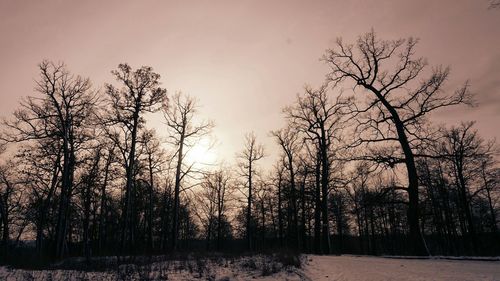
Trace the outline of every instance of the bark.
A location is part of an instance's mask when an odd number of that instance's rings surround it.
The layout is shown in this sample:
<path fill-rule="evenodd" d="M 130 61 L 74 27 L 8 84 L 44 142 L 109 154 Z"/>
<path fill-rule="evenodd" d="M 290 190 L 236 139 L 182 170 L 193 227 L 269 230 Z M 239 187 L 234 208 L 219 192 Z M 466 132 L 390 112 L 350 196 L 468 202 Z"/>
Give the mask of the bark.
<path fill-rule="evenodd" d="M 287 151 L 288 166 L 290 175 L 290 187 L 291 189 L 290 193 L 291 205 L 291 224 L 290 229 L 291 227 L 291 235 L 290 240 L 292 248 L 299 248 L 298 231 L 298 219 L 297 202 L 296 189 L 295 176 L 295 172 L 292 153 L 291 151 Z"/>
<path fill-rule="evenodd" d="M 328 197 L 329 173 L 329 164 L 327 142 L 326 137 L 326 133 L 324 128 L 324 124 L 321 124 L 321 144 L 320 148 L 321 158 L 321 182 L 322 202 L 321 206 L 322 214 L 322 254 L 330 254 L 331 250 L 330 234 L 329 227 Z"/>
<path fill-rule="evenodd" d="M 134 194 L 134 180 L 135 158 L 137 137 L 139 121 L 139 114 L 141 110 L 140 101 L 140 96 L 138 102 L 137 100 L 133 115 L 132 126 L 131 141 L 130 152 L 128 156 L 126 170 L 126 180 L 125 203 L 122 221 L 123 221 L 122 229 L 121 246 L 121 250 L 123 254 L 127 251 L 126 247 L 129 249 L 134 248 L 135 244 L 133 240 L 133 227 L 131 219 L 132 213 L 133 203 L 132 199 Z"/>
<path fill-rule="evenodd" d="M 173 222 L 172 239 L 171 244 L 172 250 L 177 250 L 178 245 L 179 227 L 179 220 L 180 192 L 181 170 L 182 166 L 183 154 L 184 139 L 185 137 L 184 133 L 186 128 L 183 126 L 180 137 L 178 155 L 176 170 L 174 189 L 174 197 L 173 218 Z M 185 127 L 185 122 L 184 123 Z"/>
<path fill-rule="evenodd" d="M 7 188 L 6 194 L 0 194 L 0 215 L 2 226 L 2 245 L 7 246 L 9 241 L 9 236 L 10 232 L 9 225 L 9 217 L 8 206 L 6 203 L 8 196 L 9 188 Z"/>
<path fill-rule="evenodd" d="M 99 221 L 99 225 L 98 232 L 99 230 L 98 239 L 98 251 L 102 254 L 103 243 L 107 242 L 106 241 L 105 234 L 106 229 L 105 220 L 107 211 L 106 198 L 106 191 L 109 178 L 109 171 L 111 164 L 113 160 L 112 151 L 115 149 L 111 149 L 107 158 L 104 173 L 104 178 L 103 183 L 101 187 L 100 194 L 100 206 Z"/>
<path fill-rule="evenodd" d="M 320 185 L 321 177 L 321 164 L 319 154 L 318 155 L 316 162 L 315 185 L 315 202 L 314 215 L 315 219 L 314 232 L 314 249 L 316 254 L 321 254 L 321 216 L 321 183 Z"/>
<path fill-rule="evenodd" d="M 56 229 L 56 250 L 55 254 L 56 258 L 63 258 L 65 254 L 67 246 L 67 237 L 69 210 L 73 185 L 74 169 L 75 161 L 74 148 L 72 143 L 70 130 L 69 126 L 66 124 L 63 141 L 63 159 L 62 182 L 59 206 L 58 213 L 58 217 Z"/>
<path fill-rule="evenodd" d="M 222 180 L 222 174 L 221 177 L 218 177 L 218 181 L 217 186 L 218 186 L 217 193 L 217 242 L 217 250 L 219 251 L 221 250 L 222 230 L 222 221 L 224 208 L 225 194 L 225 188 L 224 183 L 222 183 L 223 179 Z"/>
<path fill-rule="evenodd" d="M 282 247 L 284 246 L 283 241 L 283 223 L 282 204 L 282 178 L 280 174 L 278 181 L 278 230 L 280 247 Z"/>
<path fill-rule="evenodd" d="M 50 188 L 46 198 L 44 200 L 42 197 L 39 211 L 38 209 L 36 228 L 36 251 L 39 256 L 43 255 L 42 254 L 43 248 L 43 241 L 44 235 L 43 233 L 45 226 L 47 214 L 47 208 L 51 200 L 57 186 L 58 181 L 58 177 L 60 170 L 61 152 L 61 148 L 58 152 L 56 159 L 53 166 Z"/>
<path fill-rule="evenodd" d="M 304 177 L 303 181 L 301 185 L 300 193 L 301 207 L 301 216 L 300 231 L 301 245 L 299 245 L 299 249 L 302 249 L 302 251 L 306 251 L 307 247 L 306 225 L 306 211 L 305 200 L 306 202 L 305 193 L 305 187 L 308 173 L 307 168 L 304 172 Z"/>
<path fill-rule="evenodd" d="M 90 172 L 85 182 L 84 196 L 84 207 L 83 230 L 83 235 L 84 253 L 86 261 L 89 265 L 91 256 L 90 239 L 90 221 L 91 203 L 92 191 L 95 185 L 95 181 L 98 175 L 98 167 L 100 160 L 100 156 L 101 150 L 97 150 L 94 162 Z"/>
<path fill-rule="evenodd" d="M 412 253 L 416 255 L 429 255 L 428 251 L 426 248 L 424 239 L 420 229 L 419 222 L 420 217 L 419 210 L 418 180 L 418 176 L 415 163 L 414 155 L 412 151 L 406 134 L 404 125 L 400 118 L 398 113 L 394 107 L 390 104 L 378 90 L 369 85 L 365 85 L 365 87 L 374 93 L 383 105 L 389 112 L 391 116 L 397 132 L 399 142 L 404 155 L 404 160 L 406 167 L 408 182 L 407 190 L 409 201 L 407 214 L 409 227 L 410 244 L 412 248 Z"/>
<path fill-rule="evenodd" d="M 252 214 L 251 210 L 252 206 L 252 162 L 251 158 L 249 162 L 248 175 L 248 189 L 249 191 L 247 200 L 247 204 L 246 225 L 246 230 L 247 246 L 247 250 L 250 251 L 253 249 L 252 240 L 252 220 L 251 222 Z"/>
<path fill-rule="evenodd" d="M 477 247 L 477 241 L 475 228 L 469 202 L 467 184 L 463 172 L 463 168 L 462 159 L 455 159 L 456 174 L 458 181 L 457 181 L 459 188 L 459 195 L 462 208 L 463 212 L 464 212 L 467 226 L 467 235 L 470 243 L 472 247 L 472 251 L 475 252 Z"/>
<path fill-rule="evenodd" d="M 148 202 L 149 200 L 148 213 L 148 222 L 147 237 L 148 253 L 151 253 L 153 249 L 153 201 L 154 185 L 153 164 L 152 160 L 152 156 L 151 153 L 148 157 L 149 171 L 149 195 Z"/>

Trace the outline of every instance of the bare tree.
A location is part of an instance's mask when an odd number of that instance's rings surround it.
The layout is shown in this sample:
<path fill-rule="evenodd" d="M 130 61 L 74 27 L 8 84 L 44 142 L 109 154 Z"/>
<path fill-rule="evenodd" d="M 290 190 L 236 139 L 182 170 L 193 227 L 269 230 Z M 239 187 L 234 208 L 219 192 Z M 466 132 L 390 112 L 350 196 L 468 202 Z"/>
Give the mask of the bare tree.
<path fill-rule="evenodd" d="M 51 140 L 40 140 L 32 144 L 20 145 L 18 151 L 16 158 L 18 158 L 17 165 L 19 167 L 18 174 L 19 180 L 25 187 L 24 191 L 27 198 L 26 202 L 29 212 L 25 213 L 30 221 L 34 224 L 36 232 L 36 252 L 39 257 L 42 256 L 44 248 L 45 231 L 47 227 L 47 223 L 53 217 L 57 215 L 54 211 L 52 207 L 53 200 L 57 193 L 57 189 L 60 185 L 60 175 L 62 168 L 61 164 L 62 152 L 62 148 L 59 142 L 54 142 Z"/>
<path fill-rule="evenodd" d="M 370 163 L 361 161 L 363 162 L 356 163 L 356 164 L 351 174 L 348 175 L 349 181 L 345 188 L 346 191 L 351 200 L 352 204 L 351 209 L 354 214 L 357 227 L 361 251 L 364 252 L 364 245 L 363 236 L 367 236 L 363 231 L 364 228 L 363 211 L 362 201 L 368 187 L 369 176 L 371 171 L 370 167 Z"/>
<path fill-rule="evenodd" d="M 291 224 L 292 224 L 290 228 L 291 234 L 289 238 L 292 246 L 298 248 L 299 244 L 298 235 L 298 210 L 297 206 L 296 185 L 295 175 L 296 171 L 295 163 L 300 146 L 299 134 L 292 129 L 290 125 L 282 129 L 275 131 L 270 132 L 275 138 L 278 144 L 282 149 L 286 159 L 285 166 L 289 173 L 290 187 L 291 213 Z"/>
<path fill-rule="evenodd" d="M 121 149 L 125 164 L 126 175 L 125 198 L 124 209 L 122 213 L 122 235 L 121 248 L 124 252 L 126 244 L 134 248 L 133 227 L 131 222 L 132 210 L 132 202 L 135 165 L 136 161 L 136 147 L 139 131 L 145 121 L 143 114 L 149 112 L 155 112 L 159 110 L 161 105 L 166 103 L 166 89 L 160 87 L 160 75 L 154 72 L 152 68 L 147 66 L 134 70 L 127 64 L 119 64 L 118 69 L 111 72 L 120 84 L 120 89 L 110 84 L 106 84 L 106 93 L 109 98 L 111 113 L 109 117 L 111 124 L 115 124 L 120 126 L 122 134 L 118 133 L 113 134 L 116 145 L 123 148 Z"/>
<path fill-rule="evenodd" d="M 161 147 L 160 140 L 156 136 L 155 131 L 149 130 L 144 132 L 141 138 L 143 153 L 142 152 L 147 167 L 148 189 L 147 227 L 147 245 L 149 254 L 153 249 L 153 208 L 154 204 L 153 199 L 156 187 L 155 180 L 155 176 L 163 171 L 166 163 L 166 156 L 164 151 Z"/>
<path fill-rule="evenodd" d="M 458 193 L 463 214 L 465 214 L 467 235 L 474 251 L 477 250 L 477 243 L 476 230 L 471 209 L 471 200 L 474 195 L 481 191 L 481 188 L 474 192 L 471 189 L 472 182 L 476 179 L 484 176 L 481 172 L 481 168 L 484 159 L 490 155 L 493 148 L 494 143 L 485 143 L 483 139 L 478 136 L 477 132 L 473 128 L 474 122 L 463 123 L 458 127 L 453 127 L 443 132 L 444 138 L 439 148 L 444 159 L 448 160 L 451 165 L 451 169 L 459 192 Z"/>
<path fill-rule="evenodd" d="M 101 143 L 103 150 L 104 165 L 103 170 L 102 181 L 99 192 L 99 211 L 98 234 L 98 250 L 101 255 L 106 241 L 106 225 L 107 223 L 106 218 L 109 206 L 109 184 L 112 180 L 115 174 L 116 174 L 113 169 L 113 164 L 117 163 L 117 159 L 116 144 L 105 139 Z"/>
<path fill-rule="evenodd" d="M 498 194 L 500 191 L 500 168 L 495 167 L 495 163 L 493 155 L 488 155 L 483 158 L 480 164 L 480 173 L 482 182 L 482 186 L 481 190 L 485 193 L 491 218 L 491 229 L 493 233 L 498 233 L 498 229 L 497 212 L 495 206 L 495 200 L 494 193 Z"/>
<path fill-rule="evenodd" d="M 81 197 L 83 214 L 82 228 L 83 232 L 83 244 L 84 254 L 87 264 L 90 264 L 91 252 L 91 226 L 92 206 L 96 206 L 97 200 L 95 195 L 97 190 L 99 178 L 99 171 L 103 147 L 96 146 L 90 152 L 88 158 L 88 166 L 80 180 Z"/>
<path fill-rule="evenodd" d="M 221 168 L 213 172 L 206 174 L 201 185 L 201 189 L 197 194 L 198 204 L 196 210 L 205 228 L 207 244 L 207 250 L 210 250 L 210 242 L 215 235 L 216 249 L 221 250 L 223 237 L 227 235 L 227 218 L 228 204 L 234 190 L 231 181 L 230 171 L 226 169 Z"/>
<path fill-rule="evenodd" d="M 23 208 L 22 199 L 23 194 L 18 177 L 17 176 L 16 165 L 12 160 L 8 160 L 4 165 L 0 165 L 0 223 L 1 241 L 0 245 L 7 247 L 9 245 L 11 238 L 11 234 L 14 231 L 13 226 L 20 223 L 21 212 Z M 6 252 L 7 248 L 4 249 Z"/>
<path fill-rule="evenodd" d="M 39 97 L 28 97 L 21 104 L 21 109 L 14 112 L 14 121 L 4 121 L 4 126 L 9 129 L 8 138 L 5 134 L 2 139 L 12 142 L 18 142 L 32 140 L 50 140 L 61 143 L 62 155 L 61 187 L 54 255 L 60 258 L 64 255 L 66 246 L 67 225 L 73 185 L 76 161 L 76 155 L 79 148 L 89 137 L 86 133 L 92 120 L 93 109 L 97 102 L 97 96 L 91 89 L 91 80 L 70 74 L 63 63 L 55 64 L 46 60 L 39 64 L 40 76 L 36 87 Z"/>
<path fill-rule="evenodd" d="M 350 99 L 344 99 L 339 96 L 334 103 L 329 101 L 327 94 L 327 88 L 323 86 L 317 90 L 306 87 L 304 96 L 299 96 L 295 105 L 284 109 L 286 117 L 297 130 L 305 135 L 305 138 L 313 142 L 317 150 L 317 155 L 321 170 L 320 174 L 321 188 L 321 202 L 318 197 L 317 203 L 321 204 L 322 222 L 322 251 L 325 253 L 330 253 L 331 249 L 329 225 L 328 204 L 328 195 L 330 187 L 330 183 L 332 143 L 335 139 L 339 140 L 345 111 L 350 102 Z"/>
<path fill-rule="evenodd" d="M 260 235 L 260 249 L 265 249 L 266 245 L 267 247 L 266 240 L 267 235 L 271 227 L 271 224 L 274 218 L 273 212 L 272 189 L 271 191 L 272 186 L 267 183 L 265 179 L 259 177 L 253 184 L 253 197 L 254 217 L 254 221 L 256 222 L 254 230 Z M 297 247 L 295 241 L 292 245 L 293 248 Z M 294 216 L 290 213 L 289 218 L 291 218 Z M 290 230 L 295 227 L 291 224 Z M 292 210 L 289 208 L 289 212 Z"/>
<path fill-rule="evenodd" d="M 186 175 L 190 172 L 194 164 L 193 162 L 188 168 L 183 168 L 186 152 L 192 147 L 204 136 L 209 134 L 214 125 L 211 121 L 206 121 L 196 122 L 197 104 L 196 100 L 188 95 L 185 95 L 179 92 L 172 97 L 170 106 L 163 107 L 163 113 L 170 135 L 169 134 L 170 141 L 175 147 L 176 152 L 174 157 L 177 157 L 174 186 L 173 228 L 172 235 L 171 246 L 173 250 L 177 250 L 177 242 L 179 234 L 179 197 L 181 189 L 181 182 Z"/>
<path fill-rule="evenodd" d="M 283 207 L 283 191 L 285 184 L 285 161 L 284 157 L 281 157 L 274 166 L 273 176 L 271 180 L 276 188 L 277 194 L 276 192 L 277 200 L 277 208 L 278 230 L 278 236 L 280 247 L 284 247 L 284 230 Z"/>
<path fill-rule="evenodd" d="M 253 182 L 256 171 L 256 162 L 264 157 L 264 147 L 260 144 L 257 143 L 256 137 L 253 132 L 245 135 L 245 142 L 243 150 L 237 156 L 239 163 L 240 171 L 240 175 L 244 177 L 246 182 L 245 184 L 248 191 L 246 195 L 247 199 L 246 216 L 246 228 L 247 250 L 253 250 L 254 246 L 252 242 L 253 229 L 252 224 L 252 220 Z"/>
<path fill-rule="evenodd" d="M 407 190 L 409 197 L 408 219 L 411 239 L 415 254 L 425 254 L 426 252 L 419 226 L 418 187 L 418 177 L 415 165 L 415 155 L 413 149 L 424 139 L 429 136 L 419 135 L 425 124 L 425 118 L 427 114 L 440 108 L 465 103 L 470 103 L 471 99 L 467 83 L 455 92 L 449 95 L 442 94 L 442 88 L 449 75 L 449 68 L 438 67 L 433 69 L 430 77 L 419 81 L 427 64 L 426 59 L 413 57 L 418 40 L 411 38 L 405 40 L 401 39 L 393 41 L 380 40 L 376 37 L 375 32 L 371 31 L 360 37 L 354 45 L 344 44 L 341 38 L 337 40 L 336 47 L 327 51 L 323 59 L 331 69 L 326 80 L 335 87 L 345 82 L 353 85 L 357 97 L 362 96 L 361 100 L 367 100 L 367 106 L 356 106 L 353 117 L 357 120 L 356 131 L 358 135 L 355 146 L 384 142 L 389 143 L 398 143 L 403 155 L 395 159 L 391 157 L 384 157 L 385 160 L 393 163 L 405 163 L 408 180 Z"/>

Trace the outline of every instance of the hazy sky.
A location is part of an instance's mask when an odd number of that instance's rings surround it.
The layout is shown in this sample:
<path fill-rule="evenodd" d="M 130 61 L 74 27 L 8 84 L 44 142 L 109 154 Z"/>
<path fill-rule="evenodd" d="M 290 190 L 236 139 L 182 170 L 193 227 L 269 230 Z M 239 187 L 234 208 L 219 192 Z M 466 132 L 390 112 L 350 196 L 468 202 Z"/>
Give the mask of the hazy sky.
<path fill-rule="evenodd" d="M 351 43 L 357 36 L 374 28 L 381 38 L 391 39 L 412 36 L 422 39 L 416 54 L 427 57 L 431 65 L 449 65 L 453 68 L 447 89 L 451 90 L 468 78 L 480 104 L 478 108 L 449 110 L 438 115 L 437 122 L 457 123 L 461 120 L 476 120 L 483 137 L 500 139 L 498 124 L 500 120 L 500 9 L 488 10 L 489 0 L 407 1 L 394 0 L 382 1 L 142 1 L 54 1 L 0 0 L 0 111 L 2 116 L 8 116 L 17 105 L 20 97 L 33 94 L 34 81 L 38 75 L 36 65 L 43 59 L 65 62 L 71 72 L 91 78 L 96 88 L 101 88 L 105 82 L 115 82 L 109 72 L 122 62 L 127 62 L 135 68 L 144 65 L 149 65 L 162 75 L 163 84 L 171 93 L 180 90 L 198 98 L 201 105 L 200 114 L 215 121 L 216 125 L 214 132 L 220 144 L 217 152 L 230 161 L 242 146 L 244 133 L 253 130 L 272 156 L 274 148 L 267 132 L 284 125 L 281 108 L 293 102 L 305 83 L 319 85 L 323 80 L 328 68 L 318 60 L 338 36 Z M 163 127 L 158 119 L 152 124 L 161 134 Z M 268 157 L 267 164 L 272 161 L 274 157 Z"/>

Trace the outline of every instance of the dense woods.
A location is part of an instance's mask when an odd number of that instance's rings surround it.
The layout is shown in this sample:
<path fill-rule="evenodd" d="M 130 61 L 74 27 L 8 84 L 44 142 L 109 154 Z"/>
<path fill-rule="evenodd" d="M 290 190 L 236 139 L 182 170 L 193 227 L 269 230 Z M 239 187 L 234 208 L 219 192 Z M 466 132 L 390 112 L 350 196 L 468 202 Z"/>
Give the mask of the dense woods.
<path fill-rule="evenodd" d="M 306 86 L 291 104 L 281 110 L 286 125 L 269 132 L 281 153 L 270 170 L 261 169 L 260 160 L 267 156 L 267 149 L 251 131 L 243 137 L 244 144 L 234 158 L 213 166 L 196 163 L 185 156 L 204 138 L 211 134 L 215 123 L 199 115 L 197 99 L 183 93 L 170 93 L 153 67 L 145 66 L 136 69 L 124 62 L 111 72 L 116 79 L 103 87 L 92 84 L 90 79 L 72 73 L 64 63 L 40 62 L 34 93 L 21 101 L 17 110 L 2 121 L 0 135 L 0 260 L 7 261 L 22 253 L 36 254 L 37 259 L 62 259 L 70 256 L 153 255 L 184 251 L 248 252 L 278 250 L 323 254 L 462 255 L 499 255 L 500 169 L 496 142 L 482 138 L 475 128 L 475 123 L 467 120 L 452 126 L 432 123 L 432 113 L 446 107 L 476 106 L 467 81 L 456 90 L 445 86 L 451 71 L 447 67 L 429 66 L 426 59 L 417 56 L 417 39 L 382 40 L 372 30 L 350 44 L 339 40 L 321 58 L 330 69 L 322 85 Z M 168 137 L 163 139 L 145 122 L 152 113 L 157 115 Z"/>

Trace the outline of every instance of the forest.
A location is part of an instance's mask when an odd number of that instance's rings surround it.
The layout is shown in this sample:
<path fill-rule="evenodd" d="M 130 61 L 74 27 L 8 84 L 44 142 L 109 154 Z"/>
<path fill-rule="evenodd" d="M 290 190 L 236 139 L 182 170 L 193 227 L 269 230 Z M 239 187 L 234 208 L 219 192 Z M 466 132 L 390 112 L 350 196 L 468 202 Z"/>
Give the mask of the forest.
<path fill-rule="evenodd" d="M 280 150 L 271 169 L 263 169 L 260 164 L 269 151 L 248 127 L 241 150 L 231 159 L 214 164 L 197 163 L 187 156 L 212 132 L 216 124 L 207 116 L 200 116 L 198 100 L 189 94 L 168 89 L 152 66 L 134 67 L 124 62 L 111 72 L 115 79 L 103 85 L 94 85 L 90 79 L 73 73 L 64 63 L 44 60 L 38 64 L 39 77 L 34 77 L 34 92 L 22 99 L 13 114 L 2 119 L 0 126 L 0 263 L 10 263 L 23 259 L 31 262 L 61 260 L 69 257 L 126 256 L 147 256 L 186 252 L 256 253 L 285 251 L 320 254 L 499 256 L 500 252 L 499 212 L 500 208 L 500 172 L 497 143 L 479 135 L 474 121 L 459 120 L 455 126 L 433 122 L 435 113 L 450 107 L 465 109 L 478 106 L 468 81 L 457 88 L 449 87 L 450 67 L 434 65 L 418 55 L 418 40 L 411 37 L 397 40 L 381 38 L 372 30 L 349 42 L 338 39 L 320 58 L 329 69 L 322 84 L 305 86 L 288 107 L 278 108 L 286 125 L 268 133 Z M 148 123 L 152 114 L 161 120 L 161 129 L 168 137 L 163 139 Z"/>

